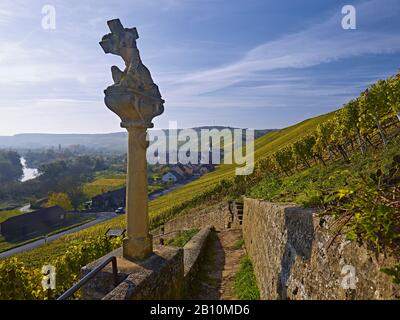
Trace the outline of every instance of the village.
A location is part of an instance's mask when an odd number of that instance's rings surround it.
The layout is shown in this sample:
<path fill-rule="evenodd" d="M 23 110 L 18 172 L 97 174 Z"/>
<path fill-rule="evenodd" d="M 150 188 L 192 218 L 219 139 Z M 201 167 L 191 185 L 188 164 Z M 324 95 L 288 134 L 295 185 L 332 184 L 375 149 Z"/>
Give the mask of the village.
<path fill-rule="evenodd" d="M 198 178 L 199 178 L 205 174 L 215 170 L 215 165 L 211 164 L 184 164 L 179 163 L 171 165 L 160 165 L 161 176 L 157 175 L 149 175 L 147 181 L 149 186 L 157 186 L 156 190 L 148 194 L 149 199 L 154 199 L 169 192 Z M 126 198 L 126 186 L 97 195 L 85 203 L 86 211 L 115 211 L 118 213 L 124 213 L 125 202 Z"/>

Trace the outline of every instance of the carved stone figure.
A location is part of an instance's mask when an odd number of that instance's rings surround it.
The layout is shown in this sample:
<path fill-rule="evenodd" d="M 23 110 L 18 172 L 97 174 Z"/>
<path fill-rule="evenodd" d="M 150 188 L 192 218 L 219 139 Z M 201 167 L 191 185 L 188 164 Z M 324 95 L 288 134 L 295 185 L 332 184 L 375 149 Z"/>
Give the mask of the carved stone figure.
<path fill-rule="evenodd" d="M 105 53 L 109 53 L 121 56 L 125 63 L 125 68 L 122 72 L 116 65 L 111 67 L 112 76 L 114 83 L 105 90 L 105 104 L 122 119 L 121 126 L 125 127 L 139 125 L 139 126 L 152 127 L 151 121 L 153 117 L 159 115 L 164 111 L 163 100 L 159 91 L 158 87 L 153 81 L 150 72 L 144 64 L 142 63 L 136 41 L 139 37 L 136 28 L 124 28 L 119 19 L 115 19 L 107 22 L 111 32 L 103 37 L 100 44 Z"/>

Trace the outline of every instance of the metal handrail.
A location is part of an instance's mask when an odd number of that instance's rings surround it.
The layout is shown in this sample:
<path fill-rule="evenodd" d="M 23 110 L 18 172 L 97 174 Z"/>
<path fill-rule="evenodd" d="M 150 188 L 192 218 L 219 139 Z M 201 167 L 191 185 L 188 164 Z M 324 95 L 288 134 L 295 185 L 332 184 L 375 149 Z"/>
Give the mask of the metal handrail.
<path fill-rule="evenodd" d="M 187 229 L 183 229 L 181 230 L 172 231 L 165 233 L 161 234 L 153 235 L 153 238 L 156 238 L 164 236 L 175 233 L 178 233 L 180 231 L 185 230 Z"/>
<path fill-rule="evenodd" d="M 98 273 L 107 265 L 111 262 L 112 264 L 112 269 L 114 280 L 114 286 L 118 286 L 118 278 L 117 261 L 115 256 L 111 256 L 105 260 L 95 268 L 85 275 L 82 279 L 69 289 L 56 299 L 59 300 L 64 300 L 68 298 L 72 295 L 91 279 Z"/>

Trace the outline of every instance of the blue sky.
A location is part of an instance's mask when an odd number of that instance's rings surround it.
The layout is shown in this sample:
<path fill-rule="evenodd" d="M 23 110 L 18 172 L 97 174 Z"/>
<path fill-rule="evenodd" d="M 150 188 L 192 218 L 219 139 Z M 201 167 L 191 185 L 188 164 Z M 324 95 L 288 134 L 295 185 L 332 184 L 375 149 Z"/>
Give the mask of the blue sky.
<path fill-rule="evenodd" d="M 165 113 L 155 120 L 155 127 L 168 128 L 168 121 L 178 121 L 179 128 L 206 125 L 226 125 L 255 128 L 281 128 L 313 116 L 334 110 L 359 93 L 376 80 L 397 73 L 400 63 L 400 3 L 396 0 L 346 1 L 236 0 L 155 0 L 108 1 L 98 0 L 38 1 L 1 0 L 0 8 L 0 134 L 5 135 L 26 132 L 65 133 L 91 133 L 121 131 L 118 118 L 106 108 L 103 102 L 103 90 L 112 83 L 110 66 L 114 64 L 122 68 L 123 64 L 120 57 L 104 54 L 98 43 L 102 36 L 109 32 L 106 21 L 118 17 L 126 27 L 137 27 L 139 34 L 138 45 L 144 63 L 150 70 L 165 100 Z M 344 30 L 341 26 L 341 7 L 346 4 L 354 5 L 357 15 L 357 30 Z M 45 30 L 41 27 L 42 7 L 48 3 L 56 8 L 56 30 Z"/>

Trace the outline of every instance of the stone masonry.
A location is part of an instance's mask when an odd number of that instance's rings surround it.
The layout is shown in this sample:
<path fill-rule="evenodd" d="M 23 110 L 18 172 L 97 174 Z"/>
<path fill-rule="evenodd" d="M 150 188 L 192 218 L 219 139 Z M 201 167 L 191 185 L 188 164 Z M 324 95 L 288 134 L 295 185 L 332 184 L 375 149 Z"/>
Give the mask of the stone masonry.
<path fill-rule="evenodd" d="M 395 258 L 373 252 L 364 246 L 348 241 L 342 236 L 334 236 L 332 224 L 321 219 L 314 210 L 300 208 L 290 205 L 272 203 L 260 200 L 246 198 L 244 202 L 243 233 L 246 249 L 253 263 L 254 269 L 262 299 L 395 299 L 398 288 L 393 285 L 390 277 L 379 270 L 383 267 L 394 266 Z"/>

